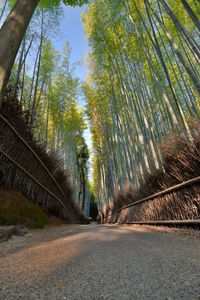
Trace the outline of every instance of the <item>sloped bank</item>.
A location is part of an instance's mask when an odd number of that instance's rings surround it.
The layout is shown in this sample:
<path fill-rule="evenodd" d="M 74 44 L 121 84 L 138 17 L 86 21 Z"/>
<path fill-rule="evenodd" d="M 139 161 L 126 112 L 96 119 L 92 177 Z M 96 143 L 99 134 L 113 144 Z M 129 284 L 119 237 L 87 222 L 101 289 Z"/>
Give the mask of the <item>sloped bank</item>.
<path fill-rule="evenodd" d="M 108 222 L 122 222 L 120 223 L 143 221 L 176 220 L 191 220 L 200 219 L 200 182 L 190 185 L 170 193 L 156 197 L 153 199 L 125 209 L 121 210 L 120 209 L 125 206 L 138 201 L 142 199 L 193 178 L 200 176 L 200 125 L 198 121 L 193 121 L 191 127 L 191 131 L 193 135 L 193 142 L 190 142 L 185 138 L 177 134 L 173 135 L 166 140 L 161 147 L 165 171 L 158 171 L 153 174 L 147 174 L 145 178 L 145 184 L 142 184 L 139 190 L 134 189 L 133 185 L 129 184 L 121 191 L 117 191 L 114 196 L 113 201 L 110 205 L 104 206 L 99 215 L 99 223 Z"/>
<path fill-rule="evenodd" d="M 29 113 L 23 110 L 22 106 L 18 101 L 16 95 L 11 88 L 8 92 L 1 109 L 0 114 L 3 118 L 0 118 L 0 185 L 9 188 L 17 189 L 22 192 L 24 196 L 46 209 L 48 213 L 53 214 L 61 218 L 67 219 L 73 223 L 86 223 L 88 222 L 81 210 L 74 201 L 74 194 L 66 173 L 60 167 L 60 162 L 54 153 L 47 153 L 45 149 L 45 145 L 39 143 L 34 139 L 29 120 Z M 4 121 L 5 118 L 8 122 Z"/>
<path fill-rule="evenodd" d="M 48 216 L 45 212 L 45 210 L 40 207 L 36 204 L 26 198 L 18 191 L 11 190 L 0 187 L 0 226 L 18 225 L 22 225 L 31 228 L 42 228 L 47 224 L 48 220 Z"/>

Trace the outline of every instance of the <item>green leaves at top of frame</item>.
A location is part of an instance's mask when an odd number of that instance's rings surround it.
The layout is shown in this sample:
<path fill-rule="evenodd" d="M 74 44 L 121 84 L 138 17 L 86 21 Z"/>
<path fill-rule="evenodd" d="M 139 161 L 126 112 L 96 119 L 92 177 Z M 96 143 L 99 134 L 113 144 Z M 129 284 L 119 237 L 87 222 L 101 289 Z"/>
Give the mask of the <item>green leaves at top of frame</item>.
<path fill-rule="evenodd" d="M 54 7 L 59 6 L 61 1 L 59 0 L 40 0 L 39 2 L 39 6 L 40 6 L 47 9 L 49 8 L 50 9 Z M 62 0 L 62 1 L 65 5 L 69 5 L 74 7 L 77 6 L 81 6 L 88 3 L 90 1 L 86 0 Z M 15 5 L 16 0 L 10 0 L 9 3 L 9 4 L 11 7 Z"/>

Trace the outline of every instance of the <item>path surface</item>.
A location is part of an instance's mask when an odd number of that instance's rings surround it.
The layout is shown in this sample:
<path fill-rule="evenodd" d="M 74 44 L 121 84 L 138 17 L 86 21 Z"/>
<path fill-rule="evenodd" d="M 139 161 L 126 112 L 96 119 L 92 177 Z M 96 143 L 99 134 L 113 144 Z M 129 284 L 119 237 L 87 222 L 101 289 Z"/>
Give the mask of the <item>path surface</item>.
<path fill-rule="evenodd" d="M 0 299 L 31 299 L 67 299 L 71 300 L 92 299 L 165 299 L 200 299 L 200 241 L 195 238 L 188 238 L 180 237 L 174 234 L 167 234 L 150 230 L 147 226 L 126 226 L 94 225 L 66 225 L 33 231 L 25 237 L 15 237 L 8 242 L 0 244 Z"/>

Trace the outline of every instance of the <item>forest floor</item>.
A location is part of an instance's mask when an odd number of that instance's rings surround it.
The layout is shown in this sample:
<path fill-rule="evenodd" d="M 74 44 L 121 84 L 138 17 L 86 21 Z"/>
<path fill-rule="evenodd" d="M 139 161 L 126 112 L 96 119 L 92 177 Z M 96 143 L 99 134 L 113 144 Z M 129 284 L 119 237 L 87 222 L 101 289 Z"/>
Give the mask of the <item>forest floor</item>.
<path fill-rule="evenodd" d="M 102 225 L 93 224 L 89 225 L 71 225 L 49 226 L 42 229 L 31 230 L 25 237 L 14 237 L 7 242 L 0 244 L 0 300 L 11 299 L 67 299 L 71 300 L 92 299 L 185 299 L 200 299 L 200 235 L 198 231 L 145 226 L 125 225 Z"/>

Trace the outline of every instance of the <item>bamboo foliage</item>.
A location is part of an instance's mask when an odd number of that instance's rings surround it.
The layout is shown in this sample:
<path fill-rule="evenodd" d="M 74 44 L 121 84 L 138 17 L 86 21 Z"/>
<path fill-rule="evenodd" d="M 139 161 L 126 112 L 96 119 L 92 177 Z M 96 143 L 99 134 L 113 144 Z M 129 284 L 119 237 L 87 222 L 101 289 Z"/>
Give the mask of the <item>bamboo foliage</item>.
<path fill-rule="evenodd" d="M 138 189 L 144 181 L 145 173 L 152 173 L 156 170 L 163 169 L 162 157 L 159 145 L 165 135 L 171 133 L 174 129 L 178 131 L 192 143 L 193 139 L 188 122 L 190 117 L 199 117 L 200 76 L 199 55 L 199 2 L 191 0 L 185 1 L 157 0 L 153 1 L 145 0 L 141 1 L 135 0 L 96 0 L 91 3 L 83 17 L 84 26 L 91 49 L 88 59 L 89 73 L 87 82 L 84 87 L 88 105 L 88 113 L 93 137 L 94 159 L 94 176 L 96 191 L 100 208 L 104 202 L 109 202 L 115 189 L 121 189 L 129 181 Z"/>
<path fill-rule="evenodd" d="M 85 146 L 85 142 L 83 136 L 86 125 L 84 113 L 84 109 L 78 108 L 78 102 L 81 90 L 81 86 L 79 78 L 74 75 L 76 64 L 71 65 L 71 49 L 68 41 L 64 45 L 61 53 L 54 49 L 52 40 L 49 37 L 57 35 L 59 21 L 62 14 L 62 8 L 57 0 L 52 2 L 42 0 L 38 6 L 26 31 L 13 67 L 10 79 L 10 84 L 15 86 L 18 97 L 25 112 L 28 111 L 27 126 L 30 126 L 38 143 L 43 145 L 47 153 L 56 152 L 62 161 L 62 169 L 68 171 L 70 175 L 70 181 L 76 194 L 80 193 L 80 205 L 84 208 L 85 199 L 87 192 L 83 193 L 82 187 L 86 186 L 88 174 L 87 161 L 83 167 L 84 173 L 77 167 L 77 140 Z M 5 17 L 17 1 L 5 1 L 0 15 Z M 75 5 L 82 5 L 85 1 L 62 1 L 66 4 Z M 78 195 L 76 200 L 78 203 Z"/>

